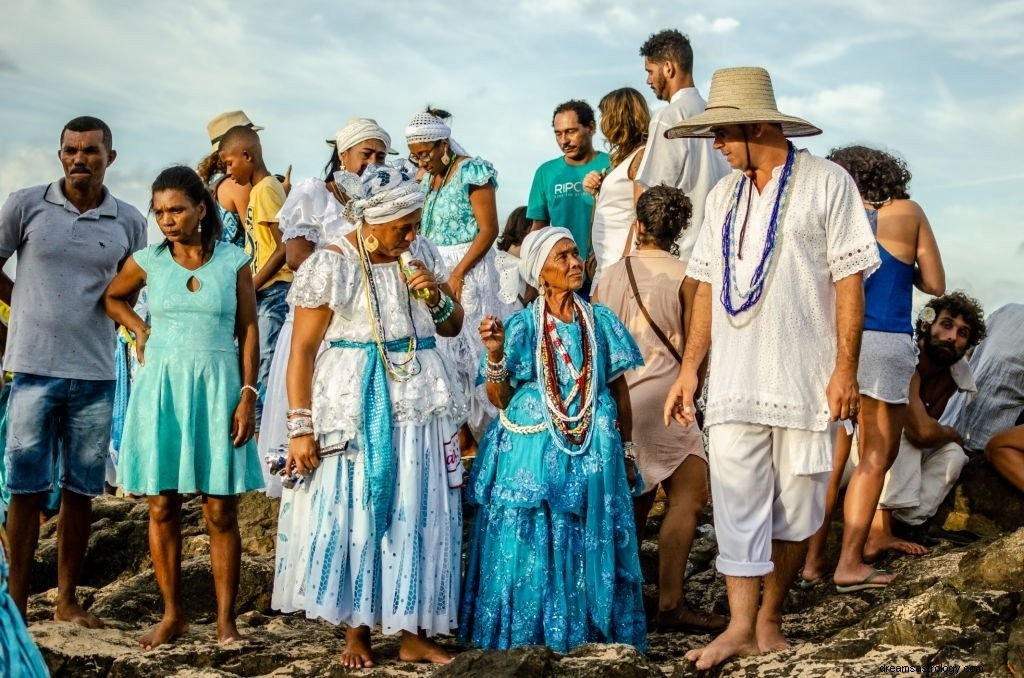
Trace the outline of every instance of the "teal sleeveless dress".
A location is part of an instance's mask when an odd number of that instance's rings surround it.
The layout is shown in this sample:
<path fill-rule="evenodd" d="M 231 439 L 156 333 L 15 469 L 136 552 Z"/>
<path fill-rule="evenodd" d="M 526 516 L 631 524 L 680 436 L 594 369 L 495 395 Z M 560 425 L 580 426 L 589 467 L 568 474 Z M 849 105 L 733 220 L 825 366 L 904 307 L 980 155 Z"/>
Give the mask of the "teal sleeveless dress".
<path fill-rule="evenodd" d="M 128 404 L 121 447 L 119 481 L 126 492 L 151 495 L 166 491 L 215 495 L 233 495 L 264 487 L 254 439 L 235 449 L 230 434 L 233 413 L 240 398 L 240 369 L 235 337 L 237 271 L 248 264 L 249 258 L 239 247 L 218 242 L 210 260 L 192 272 L 174 261 L 169 248 L 153 245 L 132 255 L 139 266 L 146 272 L 152 327 L 145 349 L 144 364 L 138 369 Z M 201 282 L 198 290 L 191 292 L 186 284 L 192 276 Z"/>

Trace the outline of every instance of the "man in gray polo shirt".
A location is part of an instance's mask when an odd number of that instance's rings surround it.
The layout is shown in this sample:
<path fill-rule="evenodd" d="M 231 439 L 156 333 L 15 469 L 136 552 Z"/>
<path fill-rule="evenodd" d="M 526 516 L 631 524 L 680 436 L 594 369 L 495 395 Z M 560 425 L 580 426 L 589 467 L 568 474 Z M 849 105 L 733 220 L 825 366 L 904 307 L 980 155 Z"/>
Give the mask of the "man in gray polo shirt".
<path fill-rule="evenodd" d="M 7 527 L 11 550 L 9 592 L 24 617 L 29 593 L 29 575 L 39 535 L 39 514 L 43 498 L 56 482 L 61 486 L 61 507 L 58 520 L 58 593 L 54 618 L 94 628 L 103 624 L 78 604 L 75 593 L 91 526 L 91 498 L 103 492 L 105 464 L 110 438 L 115 376 L 115 327 L 104 311 L 101 294 L 128 256 L 146 245 L 146 220 L 136 208 L 113 197 L 103 184 L 106 169 L 115 159 L 110 128 L 98 118 L 79 117 L 64 125 L 59 153 L 65 177 L 50 184 L 23 189 L 12 194 L 0 209 L 0 268 L 17 253 L 16 284 L 0 272 L 0 298 L 11 305 L 12 313 L 3 368 L 15 373 L 10 393 L 5 461 L 11 499 Z M 62 464 L 56 466 L 58 447 Z"/>

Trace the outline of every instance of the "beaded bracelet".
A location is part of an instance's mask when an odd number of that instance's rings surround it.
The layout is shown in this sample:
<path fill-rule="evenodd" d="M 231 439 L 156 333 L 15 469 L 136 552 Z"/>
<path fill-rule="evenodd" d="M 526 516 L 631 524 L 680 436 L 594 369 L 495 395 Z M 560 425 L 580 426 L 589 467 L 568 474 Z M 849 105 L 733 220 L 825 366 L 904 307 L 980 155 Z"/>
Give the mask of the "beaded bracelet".
<path fill-rule="evenodd" d="M 501 383 L 507 380 L 508 376 L 507 364 L 504 357 L 499 362 L 493 362 L 488 358 L 485 369 L 485 380 L 490 383 Z"/>
<path fill-rule="evenodd" d="M 312 410 L 307 408 L 295 408 L 287 410 L 286 415 L 287 417 L 300 416 L 312 416 Z"/>
<path fill-rule="evenodd" d="M 307 436 L 314 435 L 314 430 L 310 427 L 305 427 L 292 431 L 288 431 L 287 436 L 290 439 Z"/>
<path fill-rule="evenodd" d="M 254 386 L 249 384 L 246 384 L 240 387 L 240 394 L 247 390 L 251 391 L 258 399 L 259 393 L 258 389 Z"/>
<path fill-rule="evenodd" d="M 435 325 L 442 325 L 453 315 L 455 304 L 451 298 L 446 295 L 442 295 L 442 299 L 437 306 L 429 309 L 433 321 Z"/>
<path fill-rule="evenodd" d="M 623 448 L 624 456 L 625 460 L 635 463 L 636 461 L 636 456 L 635 452 L 636 444 L 631 441 L 623 441 Z"/>
<path fill-rule="evenodd" d="M 286 421 L 287 430 L 289 431 L 312 427 L 313 421 L 311 417 L 304 417 L 300 418 L 293 418 Z"/>

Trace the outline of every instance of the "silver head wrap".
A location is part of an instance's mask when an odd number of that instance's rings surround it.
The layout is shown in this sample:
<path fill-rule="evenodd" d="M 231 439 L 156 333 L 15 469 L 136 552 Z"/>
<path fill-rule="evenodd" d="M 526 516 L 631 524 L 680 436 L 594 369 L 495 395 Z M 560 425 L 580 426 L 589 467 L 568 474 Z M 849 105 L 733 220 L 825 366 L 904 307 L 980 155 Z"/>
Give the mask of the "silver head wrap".
<path fill-rule="evenodd" d="M 371 165 L 366 168 L 361 176 L 345 171 L 335 172 L 334 177 L 336 182 L 350 199 L 345 208 L 344 217 L 352 223 L 357 224 L 362 221 L 368 224 L 380 224 L 396 220 L 417 210 L 422 206 L 424 195 L 421 188 L 403 162 L 399 161 L 393 164 Z"/>
<path fill-rule="evenodd" d="M 407 144 L 435 142 L 441 140 L 448 140 L 449 147 L 458 156 L 469 156 L 468 152 L 451 137 L 451 129 L 442 119 L 428 112 L 422 112 L 414 115 L 405 129 L 405 133 Z"/>
<path fill-rule="evenodd" d="M 535 288 L 540 288 L 540 274 L 548 256 L 555 245 L 561 240 L 568 239 L 575 242 L 573 235 L 569 230 L 563 227 L 548 226 L 527 234 L 523 240 L 521 246 L 519 269 L 521 275 L 528 284 Z"/>
<path fill-rule="evenodd" d="M 384 143 L 388 152 L 391 152 L 391 137 L 375 120 L 368 118 L 353 118 L 348 120 L 344 128 L 337 131 L 335 139 L 335 145 L 338 153 L 349 149 L 361 142 L 371 139 L 377 139 Z"/>

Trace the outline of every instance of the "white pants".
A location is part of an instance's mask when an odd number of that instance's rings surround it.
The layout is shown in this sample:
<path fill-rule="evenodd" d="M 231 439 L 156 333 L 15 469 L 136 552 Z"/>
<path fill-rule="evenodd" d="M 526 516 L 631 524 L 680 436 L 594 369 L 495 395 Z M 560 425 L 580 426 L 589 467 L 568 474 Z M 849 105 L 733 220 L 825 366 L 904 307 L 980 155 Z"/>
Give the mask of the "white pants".
<path fill-rule="evenodd" d="M 880 508 L 893 510 L 893 517 L 909 525 L 919 525 L 936 513 L 940 504 L 956 482 L 968 459 L 960 445 L 951 442 L 938 447 L 921 449 L 913 445 L 903 435 L 900 442 L 900 448 L 896 459 L 886 475 L 879 503 Z"/>
<path fill-rule="evenodd" d="M 724 423 L 709 427 L 709 463 L 715 527 L 719 550 L 716 566 L 721 573 L 730 576 L 754 577 L 769 574 L 774 568 L 771 558 L 773 540 L 800 542 L 814 534 L 823 523 L 826 491 L 830 475 L 834 435 L 833 428 L 823 431 L 810 431 L 743 423 Z"/>

